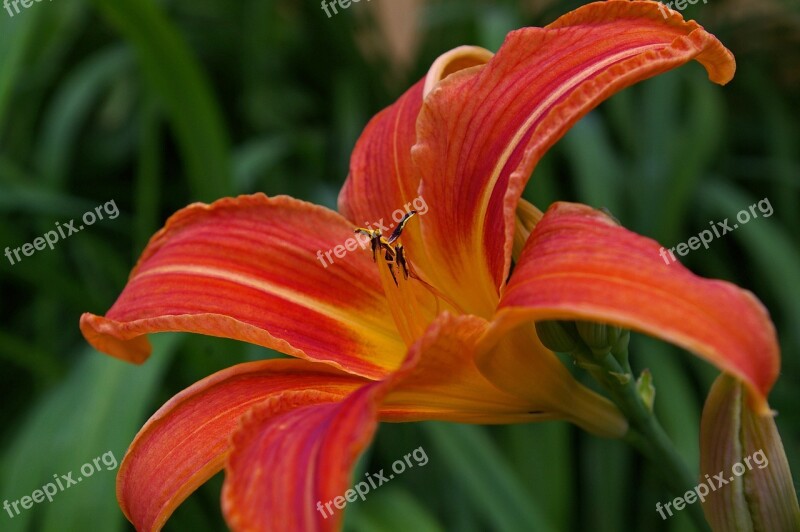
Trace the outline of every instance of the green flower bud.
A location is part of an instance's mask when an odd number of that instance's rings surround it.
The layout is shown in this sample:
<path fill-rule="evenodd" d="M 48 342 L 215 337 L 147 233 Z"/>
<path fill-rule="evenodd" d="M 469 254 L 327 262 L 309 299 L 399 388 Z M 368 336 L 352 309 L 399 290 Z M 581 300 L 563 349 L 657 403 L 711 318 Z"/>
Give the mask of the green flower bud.
<path fill-rule="evenodd" d="M 619 327 L 599 323 L 582 321 L 576 321 L 575 326 L 582 340 L 591 350 L 595 356 L 603 356 L 610 352 L 619 340 L 622 334 L 622 329 Z"/>
<path fill-rule="evenodd" d="M 628 367 L 628 348 L 630 340 L 630 330 L 627 329 L 623 329 L 617 341 L 611 349 L 612 354 L 623 367 Z"/>
<path fill-rule="evenodd" d="M 573 322 L 567 321 L 544 321 L 535 323 L 537 334 L 543 345 L 552 351 L 566 353 L 572 353 L 579 347 L 580 337 Z"/>
<path fill-rule="evenodd" d="M 772 414 L 762 415 L 752 410 L 747 392 L 739 381 L 723 373 L 712 386 L 703 411 L 701 426 L 701 481 L 696 490 L 701 499 L 706 517 L 715 532 L 777 532 L 800 530 L 800 509 L 785 451 Z"/>

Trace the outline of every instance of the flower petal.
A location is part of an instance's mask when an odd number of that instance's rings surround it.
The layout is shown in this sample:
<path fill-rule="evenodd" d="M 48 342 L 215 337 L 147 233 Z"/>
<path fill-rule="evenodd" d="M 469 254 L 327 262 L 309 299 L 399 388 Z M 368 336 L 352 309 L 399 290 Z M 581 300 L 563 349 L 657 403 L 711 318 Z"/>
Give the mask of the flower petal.
<path fill-rule="evenodd" d="M 419 220 L 427 253 L 436 270 L 429 273 L 433 284 L 447 293 L 465 292 L 463 305 L 469 313 L 490 318 L 509 271 L 513 242 L 516 204 L 533 169 L 543 154 L 578 120 L 607 97 L 635 83 L 696 59 L 706 67 L 713 82 L 725 83 L 732 77 L 734 66 L 732 55 L 711 35 L 694 22 L 684 22 L 678 15 L 665 19 L 655 2 L 608 1 L 592 3 L 564 16 L 546 28 L 528 28 L 510 33 L 500 50 L 485 67 L 458 72 L 438 84 L 427 97 L 418 120 L 417 134 L 419 141 L 413 150 L 413 158 L 422 178 L 421 193 L 431 207 L 431 213 Z"/>
<path fill-rule="evenodd" d="M 256 405 L 284 392 L 302 390 L 306 404 L 340 399 L 369 381 L 343 373 L 324 365 L 298 360 L 270 360 L 237 365 L 203 379 L 175 396 L 155 413 L 139 432 L 122 462 L 117 479 L 117 494 L 123 512 L 139 531 L 160 530 L 175 508 L 199 486 L 222 469 L 231 447 L 229 439 L 238 426 L 240 417 Z"/>
<path fill-rule="evenodd" d="M 436 319 L 413 346 L 403 374 L 387 396 L 381 408 L 381 419 L 395 421 L 437 420 L 487 424 L 527 422 L 561 418 L 559 414 L 552 411 L 540 411 L 537 404 L 530 401 L 523 395 L 515 395 L 502 390 L 487 379 L 478 369 L 474 360 L 475 347 L 489 324 L 481 318 L 473 316 L 453 316 L 446 312 Z"/>
<path fill-rule="evenodd" d="M 351 157 L 350 172 L 338 198 L 339 212 L 354 224 L 366 226 L 390 215 L 395 209 L 402 209 L 405 204 L 417 196 L 418 177 L 411 165 L 410 151 L 415 141 L 415 124 L 421 106 L 424 80 L 421 80 L 404 93 L 395 103 L 380 112 L 370 120 L 357 142 Z"/>
<path fill-rule="evenodd" d="M 441 55 L 432 65 L 426 77 L 410 88 L 394 103 L 373 117 L 362 132 L 351 157 L 350 172 L 339 196 L 338 202 L 339 212 L 356 225 L 373 223 L 397 210 L 401 209 L 418 195 L 419 176 L 411 162 L 411 149 L 416 141 L 416 124 L 423 98 L 440 80 L 458 71 L 486 63 L 493 55 L 487 50 L 473 46 L 461 46 Z"/>
<path fill-rule="evenodd" d="M 533 325 L 529 324 L 514 328 L 504 327 L 502 322 L 493 323 L 481 339 L 476 350 L 475 361 L 482 374 L 498 387 L 518 397 L 525 398 L 532 407 L 541 412 L 549 412 L 553 418 L 567 420 L 595 435 L 612 438 L 622 438 L 628 430 L 628 422 L 612 402 L 580 383 L 567 369 L 555 354 L 543 346 L 537 337 Z"/>
<path fill-rule="evenodd" d="M 373 117 L 362 133 L 352 153 L 349 175 L 340 193 L 338 202 L 340 213 L 354 224 L 379 228 L 378 223 L 391 230 L 404 213 L 412 209 L 417 210 L 422 217 L 428 213 L 428 203 L 418 194 L 419 176 L 411 161 L 411 149 L 416 141 L 416 122 L 425 92 L 430 90 L 442 79 L 459 70 L 483 64 L 492 56 L 491 52 L 475 46 L 462 46 L 443 54 L 432 65 L 427 76 L 408 90 L 396 102 Z M 423 272 L 429 269 L 420 236 L 418 223 L 410 223 L 404 230 L 403 239 L 406 249 L 410 251 L 417 268 Z"/>
<path fill-rule="evenodd" d="M 371 440 L 377 427 L 377 405 L 393 380 L 389 379 L 362 387 L 342 401 L 308 405 L 308 396 L 303 392 L 285 393 L 256 408 L 247 415 L 233 438 L 233 451 L 228 460 L 222 498 L 223 513 L 230 528 L 235 531 L 337 531 L 343 514 L 334 508 L 331 514 L 323 506 L 336 497 L 342 497 L 349 486 L 351 471 L 359 455 Z"/>
<path fill-rule="evenodd" d="M 351 485 L 350 475 L 357 458 L 374 435 L 378 421 L 446 420 L 473 423 L 509 423 L 562 418 L 561 412 L 532 411 L 527 398 L 514 396 L 498 389 L 480 374 L 471 359 L 475 343 L 487 326 L 482 319 L 471 316 L 453 316 L 443 312 L 411 348 L 401 368 L 383 380 L 362 386 L 341 402 L 328 402 L 321 398 L 320 404 L 308 405 L 308 398 L 301 392 L 288 392 L 274 397 L 247 414 L 234 437 L 223 492 L 223 509 L 229 526 L 236 531 L 272 530 L 277 531 L 303 530 L 312 532 L 338 530 L 343 514 L 328 503 L 343 496 Z"/>
<path fill-rule="evenodd" d="M 488 336 L 500 335 L 521 322 L 532 320 L 582 320 L 609 323 L 643 332 L 683 347 L 743 381 L 755 392 L 760 413 L 767 412 L 766 397 L 779 373 L 779 350 L 774 328 L 766 310 L 752 294 L 726 282 L 704 279 L 693 274 L 679 263 L 666 264 L 664 250 L 654 241 L 620 227 L 602 212 L 580 204 L 557 203 L 550 208 L 531 234 L 500 303 L 496 320 Z"/>
<path fill-rule="evenodd" d="M 464 316 L 454 317 L 445 312 L 411 348 L 402 367 L 384 380 L 365 385 L 340 402 L 309 405 L 303 392 L 288 392 L 260 405 L 247 415 L 233 439 L 234 449 L 229 458 L 223 496 L 223 509 L 229 526 L 236 531 L 272 530 L 277 531 L 338 531 L 342 515 L 334 506 L 332 515 L 324 506 L 336 497 L 343 496 L 350 485 L 350 475 L 355 461 L 374 435 L 378 421 L 405 421 L 429 419 L 466 421 L 476 423 L 517 422 L 553 419 L 550 413 L 528 412 L 526 402 L 498 390 L 482 377 L 471 362 L 468 349 L 486 325 L 479 318 Z"/>
<path fill-rule="evenodd" d="M 498 337 L 490 347 L 482 342 L 490 324 L 478 316 L 453 315 L 445 311 L 435 319 L 410 349 L 405 362 L 395 376 L 396 380 L 380 406 L 381 421 L 411 421 L 432 420 L 487 424 L 532 422 L 557 419 L 571 421 L 594 433 L 608 437 L 621 437 L 627 431 L 627 422 L 611 402 L 583 386 L 572 377 L 560 361 L 540 344 L 535 336 L 515 331 L 511 335 Z"/>
<path fill-rule="evenodd" d="M 406 349 L 394 325 L 371 254 L 361 249 L 347 220 L 332 211 L 287 197 L 270 198 L 260 194 L 220 200 L 211 205 L 194 204 L 176 213 L 150 242 L 132 273 L 125 289 L 105 317 L 83 314 L 80 327 L 87 340 L 99 350 L 127 361 L 140 362 L 149 357 L 150 347 L 143 335 L 162 331 L 183 331 L 232 338 L 264 346 L 294 356 L 326 362 L 356 374 L 377 379 L 400 364 Z M 338 246 L 343 258 L 331 264 L 322 257 Z"/>

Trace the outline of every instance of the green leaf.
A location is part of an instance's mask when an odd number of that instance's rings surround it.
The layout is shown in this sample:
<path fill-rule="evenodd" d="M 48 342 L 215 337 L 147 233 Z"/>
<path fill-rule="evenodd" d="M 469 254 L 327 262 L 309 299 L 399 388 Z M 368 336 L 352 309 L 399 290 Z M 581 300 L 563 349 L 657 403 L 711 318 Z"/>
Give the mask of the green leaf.
<path fill-rule="evenodd" d="M 604 207 L 618 217 L 622 215 L 622 196 L 618 192 L 623 176 L 622 166 L 614 151 L 606 127 L 596 114 L 590 113 L 574 126 L 564 137 L 563 144 L 566 153 L 565 157 L 572 167 L 578 193 L 578 200 L 596 207 Z"/>
<path fill-rule="evenodd" d="M 682 130 L 674 140 L 680 156 L 669 177 L 669 186 L 665 187 L 665 193 L 661 207 L 661 222 L 657 239 L 671 242 L 679 238 L 682 224 L 687 217 L 691 206 L 691 198 L 703 174 L 711 165 L 713 157 L 719 151 L 724 125 L 722 104 L 717 96 L 718 87 L 713 86 L 699 71 L 689 78 L 689 91 L 685 106 L 689 107 Z"/>
<path fill-rule="evenodd" d="M 56 188 L 63 186 L 69 171 L 80 131 L 103 92 L 111 83 L 114 78 L 131 68 L 133 58 L 129 47 L 115 46 L 97 52 L 77 66 L 61 85 L 53 98 L 43 121 L 44 127 L 36 158 L 40 172 L 45 182 Z"/>
<path fill-rule="evenodd" d="M 3 128 L 8 122 L 5 112 L 13 97 L 14 86 L 24 66 L 24 59 L 29 47 L 33 45 L 32 38 L 41 12 L 34 11 L 29 13 L 23 12 L 24 16 L 15 15 L 11 17 L 4 13 L 0 17 L 0 137 L 4 134 Z"/>
<path fill-rule="evenodd" d="M 692 471 L 697 471 L 699 463 L 699 447 L 698 449 L 701 399 L 695 392 L 687 365 L 682 363 L 677 349 L 653 338 L 636 335 L 635 344 L 631 351 L 634 355 L 636 365 L 651 372 L 653 384 L 657 392 L 655 396 L 654 409 L 657 417 L 680 454 Z"/>
<path fill-rule="evenodd" d="M 427 423 L 424 428 L 431 440 L 433 448 L 428 454 L 432 463 L 437 463 L 436 467 L 446 467 L 452 482 L 463 485 L 468 499 L 493 530 L 528 532 L 532 530 L 543 532 L 555 530 L 547 521 L 536 500 L 531 497 L 515 476 L 511 467 L 498 451 L 486 434 L 485 429 L 466 425 L 449 425 L 438 423 Z"/>
<path fill-rule="evenodd" d="M 534 500 L 539 502 L 540 508 L 557 530 L 571 530 L 575 521 L 574 505 L 577 497 L 575 482 L 575 463 L 572 457 L 574 449 L 570 442 L 573 428 L 569 423 L 552 422 L 505 426 L 506 446 L 509 450 L 509 462 L 514 465 L 516 475 Z"/>
<path fill-rule="evenodd" d="M 152 89 L 161 99 L 175 133 L 183 156 L 190 185 L 196 200 L 209 202 L 232 193 L 232 168 L 229 141 L 220 110 L 216 105 L 211 88 L 202 70 L 185 41 L 167 18 L 158 4 L 149 0 L 92 0 L 94 4 L 131 43 L 136 50 L 142 73 Z"/>
<path fill-rule="evenodd" d="M 376 492 L 368 494 L 365 501 L 357 500 L 346 508 L 345 532 L 406 532 L 410 530 L 417 532 L 441 532 L 445 530 L 419 501 L 405 489 L 387 486 Z"/>
<path fill-rule="evenodd" d="M 27 420 L 3 454 L 2 465 L 2 500 L 17 501 L 59 478 L 72 472 L 72 479 L 83 478 L 80 482 L 56 493 L 51 502 L 44 501 L 27 510 L 19 506 L 20 514 L 3 521 L 3 532 L 62 532 L 66 530 L 93 530 L 100 524 L 104 532 L 121 531 L 124 519 L 118 507 L 115 494 L 115 472 L 129 444 L 143 423 L 152 407 L 150 403 L 173 354 L 183 338 L 177 335 L 160 335 L 152 339 L 156 355 L 143 366 L 130 365 L 98 353 L 88 347 L 67 380 L 44 397 L 27 415 Z M 104 455 L 106 459 L 91 475 L 81 472 L 81 467 Z"/>

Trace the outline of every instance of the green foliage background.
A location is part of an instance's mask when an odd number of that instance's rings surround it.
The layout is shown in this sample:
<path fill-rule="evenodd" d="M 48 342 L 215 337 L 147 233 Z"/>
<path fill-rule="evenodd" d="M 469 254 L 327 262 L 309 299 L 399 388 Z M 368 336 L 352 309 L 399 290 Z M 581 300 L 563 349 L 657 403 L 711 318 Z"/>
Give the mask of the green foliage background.
<path fill-rule="evenodd" d="M 113 303 L 145 242 L 171 213 L 189 203 L 243 193 L 287 194 L 333 207 L 355 140 L 368 119 L 420 77 L 437 54 L 466 42 L 496 49 L 509 29 L 548 23 L 580 3 L 432 1 L 419 17 L 419 48 L 410 71 L 397 72 L 386 56 L 365 57 L 354 36 L 376 24 L 359 3 L 332 19 L 325 17 L 317 1 L 277 0 L 61 0 L 38 3 L 12 18 L 0 10 L 0 248 L 18 246 L 112 198 L 123 212 L 13 266 L 0 260 L 0 390 L 0 499 L 15 500 L 110 449 L 118 459 L 147 417 L 173 394 L 208 374 L 238 362 L 276 355 L 263 349 L 223 340 L 183 335 L 156 336 L 156 354 L 142 367 L 128 366 L 92 351 L 79 335 L 78 318 L 82 311 L 103 312 Z M 783 375 L 770 398 L 794 472 L 800 471 L 800 415 L 796 409 L 800 384 L 800 210 L 800 94 L 800 5 L 791 0 L 759 3 L 769 9 L 744 9 L 741 1 L 713 0 L 687 10 L 735 52 L 739 67 L 736 79 L 724 89 L 709 83 L 699 65 L 690 65 L 620 93 L 579 123 L 539 166 L 525 196 L 543 209 L 557 198 L 608 207 L 626 227 L 672 246 L 765 197 L 776 209 L 772 218 L 759 218 L 684 261 L 697 274 L 730 280 L 757 293 L 773 314 L 783 349 Z M 431 460 L 348 507 L 346 527 L 351 531 L 693 530 L 684 514 L 663 523 L 653 508 L 669 498 L 647 465 L 621 442 L 597 440 L 561 422 L 529 426 L 477 427 L 429 423 L 385 426 L 362 461 L 361 470 L 375 472 L 421 444 Z M 654 370 L 659 417 L 686 458 L 697 468 L 699 414 L 715 370 L 671 346 L 637 336 L 632 347 L 634 367 Z M 13 519 L 0 513 L 0 529 L 10 531 L 130 530 L 116 506 L 113 472 L 105 471 Z M 219 508 L 220 476 L 198 490 L 177 512 L 164 530 L 225 531 Z"/>

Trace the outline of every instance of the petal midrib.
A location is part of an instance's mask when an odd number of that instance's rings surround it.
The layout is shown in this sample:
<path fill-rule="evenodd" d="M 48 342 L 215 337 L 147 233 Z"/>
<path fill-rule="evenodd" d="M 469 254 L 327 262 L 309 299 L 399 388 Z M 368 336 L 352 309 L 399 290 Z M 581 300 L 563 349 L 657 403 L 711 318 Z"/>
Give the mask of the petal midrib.
<path fill-rule="evenodd" d="M 505 148 L 495 165 L 487 185 L 484 189 L 482 201 L 483 208 L 477 211 L 482 214 L 478 227 L 484 226 L 487 207 L 503 169 L 511 156 L 521 144 L 523 138 L 529 133 L 531 126 L 535 123 L 560 100 L 569 92 L 595 74 L 608 68 L 613 64 L 624 60 L 649 50 L 655 50 L 668 47 L 663 43 L 645 45 L 635 48 L 627 49 L 611 56 L 582 70 L 565 83 L 560 84 L 558 90 L 554 91 L 535 108 L 525 121 Z M 474 248 L 479 250 L 483 237 L 482 232 L 476 232 L 472 235 Z"/>
<path fill-rule="evenodd" d="M 399 345 L 403 345 L 396 330 L 385 327 L 382 321 L 370 319 L 370 313 L 345 313 L 336 307 L 305 296 L 295 291 L 286 289 L 277 284 L 262 280 L 248 275 L 233 273 L 224 269 L 202 266 L 161 266 L 137 273 L 137 277 L 144 277 L 163 274 L 184 274 L 202 276 L 220 279 L 232 282 L 270 294 L 276 295 L 286 300 L 337 321 L 345 323 L 350 327 L 372 332 L 378 331 L 384 333 L 387 339 L 397 338 Z"/>

